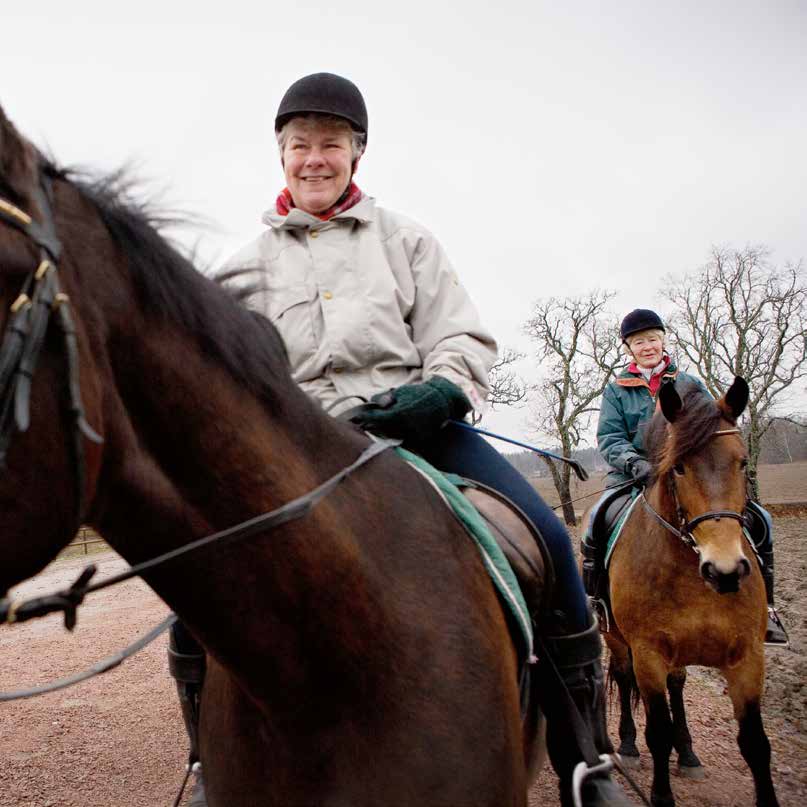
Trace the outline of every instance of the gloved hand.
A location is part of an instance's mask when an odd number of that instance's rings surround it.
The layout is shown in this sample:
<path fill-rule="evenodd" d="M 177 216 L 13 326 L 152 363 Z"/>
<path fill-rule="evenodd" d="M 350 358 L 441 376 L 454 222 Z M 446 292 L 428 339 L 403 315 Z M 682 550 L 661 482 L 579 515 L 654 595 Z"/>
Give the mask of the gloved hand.
<path fill-rule="evenodd" d="M 638 457 L 630 462 L 629 469 L 635 484 L 645 486 L 650 478 L 652 471 L 652 466 L 648 461 L 640 457 Z"/>
<path fill-rule="evenodd" d="M 371 402 L 379 404 L 379 408 L 366 410 L 352 417 L 351 421 L 365 429 L 384 436 L 401 439 L 412 447 L 428 441 L 449 419 L 461 419 L 471 410 L 472 406 L 465 394 L 455 383 L 436 375 L 425 382 L 405 385 L 371 397 Z"/>

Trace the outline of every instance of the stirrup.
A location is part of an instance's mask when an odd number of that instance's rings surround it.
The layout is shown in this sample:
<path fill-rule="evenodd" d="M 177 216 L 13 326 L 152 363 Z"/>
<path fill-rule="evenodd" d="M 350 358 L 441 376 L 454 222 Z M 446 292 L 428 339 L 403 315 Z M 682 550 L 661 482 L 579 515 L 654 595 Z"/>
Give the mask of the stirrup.
<path fill-rule="evenodd" d="M 768 625 L 766 629 L 765 646 L 790 648 L 790 642 L 789 637 L 779 616 L 774 606 L 769 605 L 767 609 L 767 615 Z"/>
<path fill-rule="evenodd" d="M 586 598 L 602 632 L 609 633 L 611 629 L 608 606 L 605 600 L 601 597 L 596 597 L 590 595 Z"/>
<path fill-rule="evenodd" d="M 600 754 L 600 764 L 589 766 L 584 760 L 577 763 L 573 771 L 572 778 L 572 795 L 574 807 L 583 807 L 582 794 L 582 787 L 586 779 L 598 774 L 605 773 L 610 773 L 614 768 L 614 762 L 610 755 L 604 754 Z"/>

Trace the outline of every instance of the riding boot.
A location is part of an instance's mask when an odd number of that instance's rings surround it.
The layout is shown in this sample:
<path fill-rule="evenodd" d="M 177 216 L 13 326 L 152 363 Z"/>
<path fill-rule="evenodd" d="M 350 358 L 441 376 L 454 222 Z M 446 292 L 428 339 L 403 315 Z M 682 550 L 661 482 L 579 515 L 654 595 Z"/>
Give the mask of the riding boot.
<path fill-rule="evenodd" d="M 761 572 L 765 586 L 768 616 L 765 639 L 765 644 L 773 646 L 789 646 L 789 639 L 786 631 L 774 605 L 774 581 L 773 548 L 771 543 L 764 549 L 758 548 L 761 565 Z"/>
<path fill-rule="evenodd" d="M 580 542 L 582 561 L 582 577 L 584 589 L 592 608 L 601 624 L 608 626 L 608 616 L 607 593 L 602 590 L 605 584 L 603 552 L 597 544 L 597 540 L 593 530 L 593 518 Z"/>
<path fill-rule="evenodd" d="M 626 807 L 632 803 L 621 788 L 609 775 L 614 764 L 604 756 L 614 754 L 607 732 L 603 675 L 600 659 L 601 644 L 598 626 L 592 618 L 592 626 L 579 634 L 559 635 L 544 638 L 542 650 L 546 657 L 540 665 L 545 696 L 543 704 L 547 719 L 547 742 L 550 759 L 559 779 L 561 807 L 570 807 L 574 804 L 573 781 L 576 771 L 585 773 L 580 791 L 581 803 L 585 807 Z"/>
<path fill-rule="evenodd" d="M 193 782 L 189 807 L 207 807 L 199 753 L 199 720 L 201 691 L 205 672 L 205 653 L 181 622 L 177 622 L 170 630 L 168 651 L 169 671 L 175 680 L 183 718 L 189 741 L 188 769 L 193 776 Z"/>

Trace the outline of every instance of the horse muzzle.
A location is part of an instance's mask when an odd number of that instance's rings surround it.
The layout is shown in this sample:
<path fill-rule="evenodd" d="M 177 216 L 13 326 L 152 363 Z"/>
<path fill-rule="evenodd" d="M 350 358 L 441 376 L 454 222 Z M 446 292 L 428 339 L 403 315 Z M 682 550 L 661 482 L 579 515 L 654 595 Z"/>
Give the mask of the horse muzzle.
<path fill-rule="evenodd" d="M 751 571 L 750 564 L 746 557 L 741 557 L 735 564 L 733 569 L 727 570 L 719 568 L 714 562 L 707 560 L 700 564 L 700 573 L 706 584 L 719 594 L 734 593 L 738 592 L 743 579 L 749 575 Z"/>

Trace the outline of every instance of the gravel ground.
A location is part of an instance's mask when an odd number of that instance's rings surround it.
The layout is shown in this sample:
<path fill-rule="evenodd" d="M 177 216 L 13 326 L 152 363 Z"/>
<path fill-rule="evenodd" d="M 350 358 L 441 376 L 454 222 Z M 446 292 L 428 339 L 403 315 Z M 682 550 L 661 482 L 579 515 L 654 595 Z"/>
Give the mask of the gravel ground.
<path fill-rule="evenodd" d="M 183 775 L 186 746 L 179 710 L 165 663 L 165 635 L 119 668 L 64 691 L 0 706 L 0 807 L 169 807 Z M 57 616 L 0 630 L 0 690 L 43 683 L 78 671 L 121 648 L 164 618 L 168 609 L 142 582 L 135 580 L 91 596 L 81 610 L 75 634 L 65 633 Z M 807 667 L 807 599 L 803 585 L 807 571 L 807 547 L 803 539 L 807 518 L 776 518 L 779 603 L 795 647 L 792 652 L 768 650 L 768 681 L 763 716 L 773 748 L 774 778 L 782 807 L 799 807 L 807 802 L 807 740 L 807 707 L 804 684 Z M 730 704 L 717 677 L 707 670 L 694 669 L 686 693 L 695 748 L 707 768 L 707 780 L 696 784 L 676 778 L 672 782 L 680 806 L 737 807 L 753 804 L 752 781 L 737 748 Z M 74 580 L 86 559 L 80 557 L 59 560 L 41 575 L 17 588 L 17 593 L 33 596 Z M 530 792 L 530 807 L 558 804 L 554 775 L 548 770 Z M 124 564 L 109 551 L 94 558 L 101 568 L 97 580 L 122 568 Z M 649 760 L 646 755 L 637 779 L 649 789 Z"/>

